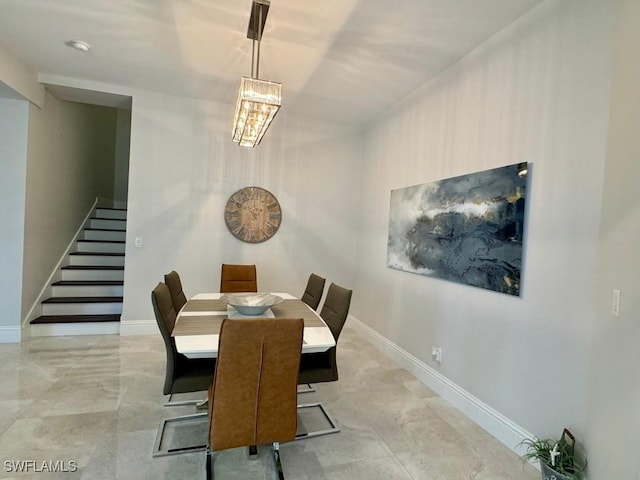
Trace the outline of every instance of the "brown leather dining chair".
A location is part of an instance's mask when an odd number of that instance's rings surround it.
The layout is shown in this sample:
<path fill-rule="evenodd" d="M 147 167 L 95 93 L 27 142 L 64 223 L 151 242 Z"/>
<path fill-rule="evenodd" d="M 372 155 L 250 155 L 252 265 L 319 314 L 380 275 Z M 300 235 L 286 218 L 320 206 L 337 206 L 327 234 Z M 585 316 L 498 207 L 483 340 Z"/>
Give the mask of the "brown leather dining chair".
<path fill-rule="evenodd" d="M 166 366 L 163 393 L 167 395 L 200 391 L 206 391 L 212 382 L 216 359 L 190 359 L 177 351 L 174 338 L 170 336 L 176 321 L 176 313 L 169 288 L 163 283 L 159 283 L 152 292 L 152 303 L 157 323 L 165 345 L 166 355 Z M 195 401 L 188 402 L 174 402 L 174 405 L 192 403 L 198 403 Z"/>
<path fill-rule="evenodd" d="M 298 380 L 298 384 L 308 384 L 338 381 L 338 370 L 336 355 L 338 339 L 348 315 L 352 295 L 352 291 L 331 282 L 320 315 L 332 332 L 336 345 L 325 352 L 303 354 L 301 360 Z M 299 408 L 319 407 L 331 426 L 329 429 L 299 434 L 296 438 L 302 438 L 340 432 L 321 402 L 306 404 L 300 404 Z"/>
<path fill-rule="evenodd" d="M 321 300 L 324 289 L 325 283 L 325 279 L 311 272 L 305 290 L 301 298 L 301 300 L 314 310 L 316 310 Z"/>
<path fill-rule="evenodd" d="M 213 452 L 226 449 L 271 443 L 278 478 L 284 479 L 279 452 L 279 443 L 295 440 L 297 425 L 297 381 L 302 345 L 304 323 L 302 319 L 259 318 L 255 319 L 224 319 L 220 330 L 218 356 L 214 380 L 209 390 L 209 438 L 206 461 L 207 479 L 213 478 Z"/>
<path fill-rule="evenodd" d="M 221 272 L 220 293 L 253 292 L 257 292 L 257 280 L 256 265 L 242 265 L 222 264 Z"/>
<path fill-rule="evenodd" d="M 164 279 L 165 283 L 169 289 L 174 309 L 177 314 L 187 301 L 186 296 L 184 292 L 179 274 L 174 270 L 169 273 L 164 275 Z"/>

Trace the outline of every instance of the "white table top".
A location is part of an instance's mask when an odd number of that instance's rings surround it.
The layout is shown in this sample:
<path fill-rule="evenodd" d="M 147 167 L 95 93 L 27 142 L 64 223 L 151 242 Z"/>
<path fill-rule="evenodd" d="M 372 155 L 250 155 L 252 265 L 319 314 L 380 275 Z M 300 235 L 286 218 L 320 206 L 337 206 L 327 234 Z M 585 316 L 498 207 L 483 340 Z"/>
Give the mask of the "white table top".
<path fill-rule="evenodd" d="M 189 358 L 213 358 L 217 357 L 219 335 L 179 335 L 174 337 L 177 350 Z M 324 326 L 320 327 L 305 327 L 303 333 L 303 340 L 302 353 L 316 353 L 325 351 L 334 346 L 335 341 L 329 328 L 322 322 Z M 229 318 L 256 318 L 240 314 L 229 305 L 226 311 L 199 311 L 183 312 L 184 308 L 178 313 L 176 326 L 183 317 L 197 316 L 225 315 Z M 223 295 L 219 293 L 201 293 L 189 300 L 213 300 L 218 299 Z M 272 293 L 285 299 L 294 299 L 298 298 L 286 293 Z M 259 317 L 274 318 L 273 312 L 269 309 Z M 317 313 L 309 308 L 317 317 L 321 319 Z"/>

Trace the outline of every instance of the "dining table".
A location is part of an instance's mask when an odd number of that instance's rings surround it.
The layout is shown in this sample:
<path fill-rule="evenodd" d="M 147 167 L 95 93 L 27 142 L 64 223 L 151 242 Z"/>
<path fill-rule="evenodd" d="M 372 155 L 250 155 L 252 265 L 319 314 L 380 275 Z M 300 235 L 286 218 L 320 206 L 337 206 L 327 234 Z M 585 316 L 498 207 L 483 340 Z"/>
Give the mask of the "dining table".
<path fill-rule="evenodd" d="M 172 333 L 174 338 L 177 351 L 189 358 L 217 358 L 220 327 L 224 319 L 263 318 L 302 318 L 304 322 L 302 354 L 323 352 L 336 345 L 331 331 L 319 314 L 295 296 L 287 293 L 271 293 L 284 299 L 260 315 L 243 315 L 236 311 L 232 306 L 228 305 L 222 293 L 200 293 L 189 299 L 177 314 L 177 318 Z"/>

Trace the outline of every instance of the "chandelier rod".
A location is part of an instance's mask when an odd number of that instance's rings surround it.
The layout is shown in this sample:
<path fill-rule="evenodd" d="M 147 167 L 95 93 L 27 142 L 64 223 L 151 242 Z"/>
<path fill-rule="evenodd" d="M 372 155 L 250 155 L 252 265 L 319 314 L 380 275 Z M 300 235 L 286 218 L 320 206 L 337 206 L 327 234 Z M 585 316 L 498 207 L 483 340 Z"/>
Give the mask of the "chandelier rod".
<path fill-rule="evenodd" d="M 257 51 L 256 72 L 256 77 L 254 78 L 259 78 L 259 73 L 260 51 L 261 41 L 263 22 L 262 16 L 263 10 L 263 6 L 264 5 L 260 4 L 259 9 L 259 14 L 260 18 L 258 22 L 258 47 Z"/>

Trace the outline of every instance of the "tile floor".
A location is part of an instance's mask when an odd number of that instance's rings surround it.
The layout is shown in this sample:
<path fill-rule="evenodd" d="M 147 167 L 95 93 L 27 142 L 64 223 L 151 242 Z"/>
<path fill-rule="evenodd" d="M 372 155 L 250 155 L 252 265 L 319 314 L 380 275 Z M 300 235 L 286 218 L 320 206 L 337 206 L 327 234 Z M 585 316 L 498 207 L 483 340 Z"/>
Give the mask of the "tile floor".
<path fill-rule="evenodd" d="M 163 407 L 164 348 L 160 336 L 105 336 L 31 338 L 20 344 L 0 345 L 0 478 L 33 479 L 205 479 L 205 456 L 203 452 L 154 458 L 151 454 L 160 419 L 194 412 L 193 407 Z M 480 480 L 539 479 L 541 475 L 529 466 L 523 467 L 517 456 L 364 340 L 357 332 L 346 326 L 337 349 L 341 381 L 316 385 L 317 392 L 300 394 L 300 403 L 322 400 L 341 428 L 341 433 L 282 445 L 281 452 L 285 475 L 288 480 L 360 479 L 435 480 L 476 479 Z M 214 461 L 216 479 L 271 479 L 274 473 L 268 447 L 260 448 L 258 459 L 248 459 L 245 448 L 217 453 Z M 71 470 L 69 461 L 76 462 L 77 471 L 63 473 L 13 472 L 7 462 L 32 459 L 39 470 L 46 470 L 43 462 L 66 462 L 57 466 Z"/>

